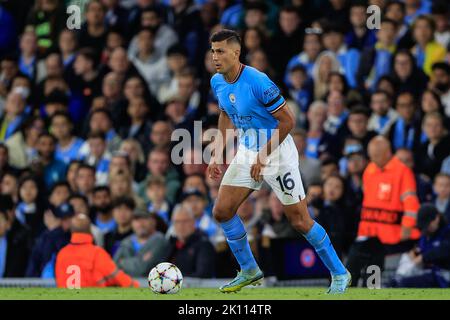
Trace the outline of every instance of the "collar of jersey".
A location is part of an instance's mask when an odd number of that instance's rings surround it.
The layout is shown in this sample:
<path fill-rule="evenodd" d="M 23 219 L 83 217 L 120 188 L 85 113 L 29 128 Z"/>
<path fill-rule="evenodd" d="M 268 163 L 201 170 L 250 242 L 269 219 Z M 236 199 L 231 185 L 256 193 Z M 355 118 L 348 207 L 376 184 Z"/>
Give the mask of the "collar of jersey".
<path fill-rule="evenodd" d="M 241 63 L 240 62 L 240 66 L 239 71 L 234 80 L 230 82 L 228 82 L 225 78 L 224 76 L 225 81 L 229 84 L 233 84 L 234 83 L 238 80 L 244 69 L 245 65 Z"/>
<path fill-rule="evenodd" d="M 71 237 L 71 243 L 74 244 L 92 243 L 93 241 L 93 236 L 89 234 L 83 233 L 73 233 Z"/>

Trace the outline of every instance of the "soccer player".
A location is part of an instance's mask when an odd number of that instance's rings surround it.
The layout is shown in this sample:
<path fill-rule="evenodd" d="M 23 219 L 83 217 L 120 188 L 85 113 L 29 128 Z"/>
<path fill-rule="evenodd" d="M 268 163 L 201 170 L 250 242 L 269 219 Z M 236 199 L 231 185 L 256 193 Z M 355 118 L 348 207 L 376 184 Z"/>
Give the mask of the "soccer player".
<path fill-rule="evenodd" d="M 236 32 L 229 30 L 220 30 L 212 35 L 211 40 L 212 59 L 217 72 L 211 79 L 211 86 L 218 100 L 221 111 L 218 122 L 218 127 L 221 134 L 216 141 L 220 146 L 216 147 L 207 170 L 209 177 L 218 180 L 222 174 L 220 166 L 223 149 L 227 142 L 226 131 L 235 128 L 239 131 L 239 148 L 222 179 L 217 199 L 213 209 L 214 218 L 220 223 L 231 249 L 241 268 L 236 277 L 230 282 L 220 287 L 221 292 L 230 292 L 239 291 L 243 286 L 260 284 L 263 274 L 256 262 L 251 251 L 244 226 L 236 211 L 253 190 L 260 190 L 263 180 L 270 185 L 283 205 L 285 213 L 295 229 L 301 233 L 315 249 L 331 273 L 332 281 L 327 293 L 344 293 L 351 281 L 351 276 L 338 257 L 325 230 L 316 222 L 311 219 L 307 210 L 305 195 L 300 175 L 298 153 L 292 137 L 289 133 L 295 124 L 295 119 L 276 85 L 263 73 L 251 67 L 240 63 L 241 39 Z"/>

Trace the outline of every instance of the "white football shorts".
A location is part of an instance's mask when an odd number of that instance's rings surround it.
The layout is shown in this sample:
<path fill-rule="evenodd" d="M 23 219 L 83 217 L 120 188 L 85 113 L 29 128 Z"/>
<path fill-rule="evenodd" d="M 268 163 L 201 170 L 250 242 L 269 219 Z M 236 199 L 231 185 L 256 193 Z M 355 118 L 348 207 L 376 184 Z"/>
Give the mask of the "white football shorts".
<path fill-rule="evenodd" d="M 297 148 L 291 135 L 288 135 L 285 139 L 268 157 L 268 163 L 262 170 L 263 179 L 272 189 L 283 205 L 289 205 L 297 203 L 305 198 L 305 194 L 299 169 L 299 160 Z M 250 175 L 251 167 L 254 163 L 257 155 L 256 151 L 250 150 L 240 144 L 237 152 L 226 171 L 220 185 L 228 185 L 232 186 L 245 187 L 256 190 L 261 188 L 263 181 L 259 182 L 255 181 Z"/>

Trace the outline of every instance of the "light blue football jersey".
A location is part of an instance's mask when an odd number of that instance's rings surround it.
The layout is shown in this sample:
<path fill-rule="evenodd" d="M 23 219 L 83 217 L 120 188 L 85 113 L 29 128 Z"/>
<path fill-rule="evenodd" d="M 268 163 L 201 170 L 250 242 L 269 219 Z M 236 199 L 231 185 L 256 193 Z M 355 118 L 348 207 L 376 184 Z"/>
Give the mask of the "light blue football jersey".
<path fill-rule="evenodd" d="M 219 106 L 221 110 L 226 112 L 239 132 L 239 143 L 243 145 L 248 149 L 258 151 L 267 143 L 274 131 L 273 131 L 278 125 L 278 121 L 272 114 L 284 106 L 286 102 L 280 92 L 279 88 L 271 81 L 267 75 L 250 66 L 241 64 L 240 70 L 235 80 L 231 82 L 226 81 L 222 74 L 216 73 L 211 79 L 210 83 L 212 89 L 218 100 Z"/>

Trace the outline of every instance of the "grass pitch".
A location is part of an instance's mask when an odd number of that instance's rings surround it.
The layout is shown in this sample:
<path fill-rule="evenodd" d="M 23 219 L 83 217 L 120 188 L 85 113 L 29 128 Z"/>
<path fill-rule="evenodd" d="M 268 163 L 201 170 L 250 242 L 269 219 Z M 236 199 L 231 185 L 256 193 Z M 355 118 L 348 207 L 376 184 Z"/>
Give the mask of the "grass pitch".
<path fill-rule="evenodd" d="M 183 288 L 178 294 L 170 295 L 163 295 L 155 294 L 148 288 L 131 289 L 115 288 L 103 288 L 99 289 L 91 288 L 76 290 L 49 288 L 0 288 L 0 300 L 426 300 L 430 299 L 437 300 L 450 300 L 450 289 L 385 289 L 371 290 L 363 288 L 350 288 L 345 295 L 332 296 L 324 294 L 326 288 L 315 288 L 286 287 L 282 288 L 245 288 L 237 293 L 224 294 L 213 288 Z"/>

